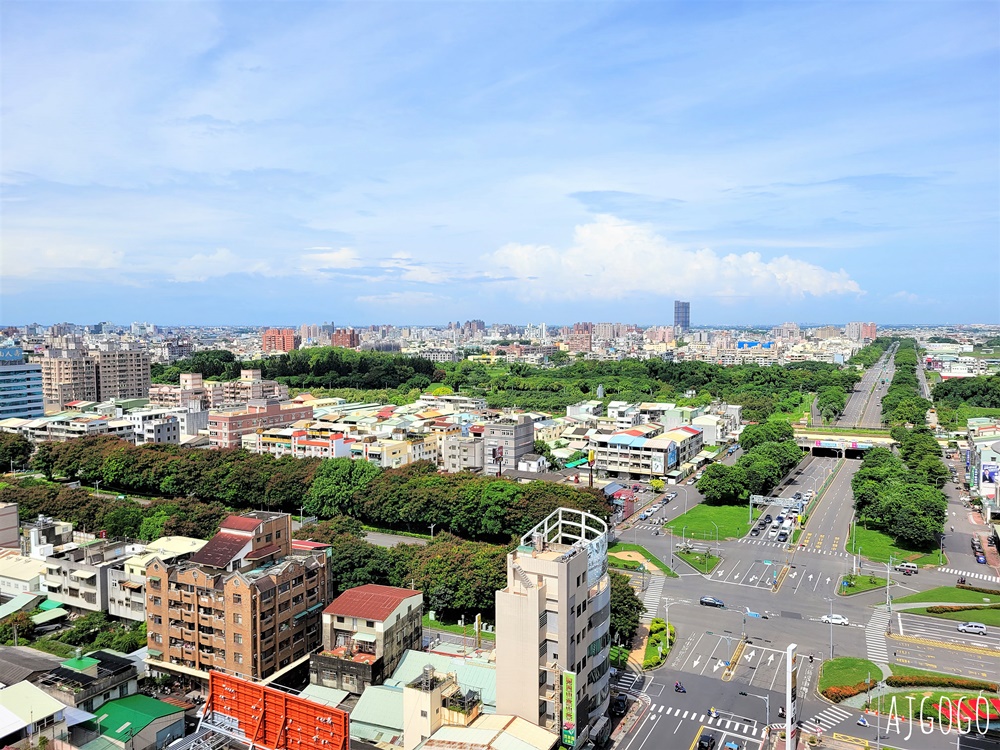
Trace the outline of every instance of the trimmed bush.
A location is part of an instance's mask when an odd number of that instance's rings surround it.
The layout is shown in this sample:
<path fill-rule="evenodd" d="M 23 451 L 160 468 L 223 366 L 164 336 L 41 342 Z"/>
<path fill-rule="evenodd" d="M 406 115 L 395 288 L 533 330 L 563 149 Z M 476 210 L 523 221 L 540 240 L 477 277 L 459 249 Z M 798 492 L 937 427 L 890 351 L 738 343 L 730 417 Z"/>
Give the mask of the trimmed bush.
<path fill-rule="evenodd" d="M 894 687 L 930 687 L 977 691 L 982 690 L 995 692 L 998 687 L 997 683 L 988 681 L 942 675 L 938 677 L 926 675 L 893 675 L 885 679 L 887 685 Z"/>
<path fill-rule="evenodd" d="M 972 586 L 965 584 L 958 584 L 956 588 L 968 590 L 986 594 L 1000 595 L 1000 590 L 981 587 Z"/>
<path fill-rule="evenodd" d="M 927 607 L 926 610 L 929 614 L 934 614 L 958 612 L 1000 609 L 1000 604 L 980 605 L 968 604 L 970 605 L 936 605 Z"/>
<path fill-rule="evenodd" d="M 873 680 L 868 682 L 863 681 L 854 685 L 834 686 L 830 687 L 823 691 L 823 695 L 833 702 L 838 703 L 849 698 L 860 694 L 872 689 L 878 684 Z"/>

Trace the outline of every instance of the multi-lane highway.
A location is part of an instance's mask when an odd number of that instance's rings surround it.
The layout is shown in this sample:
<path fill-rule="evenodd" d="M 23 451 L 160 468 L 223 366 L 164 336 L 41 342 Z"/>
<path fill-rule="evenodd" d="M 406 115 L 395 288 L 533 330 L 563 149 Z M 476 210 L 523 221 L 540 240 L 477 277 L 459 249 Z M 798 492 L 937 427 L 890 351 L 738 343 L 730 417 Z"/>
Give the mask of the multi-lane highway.
<path fill-rule="evenodd" d="M 885 392 L 894 373 L 893 356 L 896 350 L 897 344 L 893 344 L 874 365 L 867 369 L 861 381 L 855 387 L 849 398 L 844 411 L 837 423 L 841 427 L 881 427 L 881 397 Z"/>

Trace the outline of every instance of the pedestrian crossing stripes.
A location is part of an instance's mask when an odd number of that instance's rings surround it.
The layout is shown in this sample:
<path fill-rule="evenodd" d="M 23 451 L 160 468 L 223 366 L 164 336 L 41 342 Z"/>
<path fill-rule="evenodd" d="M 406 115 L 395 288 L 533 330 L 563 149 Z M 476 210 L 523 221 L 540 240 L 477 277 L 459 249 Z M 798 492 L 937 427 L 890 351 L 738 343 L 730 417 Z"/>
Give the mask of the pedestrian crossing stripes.
<path fill-rule="evenodd" d="M 636 684 L 640 680 L 640 676 L 632 672 L 620 672 L 617 683 L 618 690 L 626 692 L 631 691 Z"/>
<path fill-rule="evenodd" d="M 662 526 L 659 524 L 654 525 L 646 524 L 641 524 L 634 527 L 639 530 L 662 530 Z"/>
<path fill-rule="evenodd" d="M 663 591 L 665 580 L 665 576 L 653 576 L 650 581 L 647 590 L 640 595 L 646 608 L 642 619 L 652 619 L 656 617 Z"/>
<path fill-rule="evenodd" d="M 953 575 L 987 581 L 995 583 L 1000 583 L 1000 577 L 985 574 L 968 572 L 950 568 L 942 568 L 944 567 L 936 569 L 940 572 L 948 573 Z"/>
<path fill-rule="evenodd" d="M 810 733 L 815 733 L 821 729 L 826 731 L 852 717 L 852 714 L 848 711 L 837 706 L 830 706 L 822 711 L 813 718 L 802 723 L 803 728 Z"/>
<path fill-rule="evenodd" d="M 866 627 L 866 643 L 868 659 L 877 663 L 889 663 L 888 654 L 885 640 L 887 628 L 891 618 L 889 611 L 883 606 L 875 610 Z"/>
<path fill-rule="evenodd" d="M 799 548 L 798 551 L 834 557 L 853 557 L 849 553 L 839 550 L 819 549 L 812 547 L 806 547 L 804 548 Z M 783 549 L 789 549 L 789 545 L 782 543 L 765 540 L 743 538 L 739 540 L 739 543 Z"/>
<path fill-rule="evenodd" d="M 700 711 L 696 711 L 655 704 L 650 707 L 650 713 L 665 716 L 672 716 L 676 718 L 692 720 L 705 725 L 714 727 L 720 730 L 725 730 L 752 737 L 762 736 L 764 727 L 759 727 L 753 724 L 747 724 L 737 720 L 727 719 L 723 716 L 713 717 Z"/>

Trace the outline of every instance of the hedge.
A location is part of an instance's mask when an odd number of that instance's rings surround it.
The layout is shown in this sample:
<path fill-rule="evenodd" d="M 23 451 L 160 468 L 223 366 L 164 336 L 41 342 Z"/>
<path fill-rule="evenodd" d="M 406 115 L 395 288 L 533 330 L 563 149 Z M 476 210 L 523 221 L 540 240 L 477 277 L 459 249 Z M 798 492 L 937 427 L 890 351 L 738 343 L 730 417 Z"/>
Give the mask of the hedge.
<path fill-rule="evenodd" d="M 1000 609 L 1000 604 L 984 605 L 971 604 L 967 605 L 936 605 L 927 607 L 926 610 L 929 614 L 936 614 L 958 612 L 968 611 L 973 610 L 977 611 L 995 609 Z"/>
<path fill-rule="evenodd" d="M 974 690 L 997 691 L 998 686 L 995 682 L 943 675 L 939 676 L 915 675 L 893 675 L 885 679 L 886 684 L 892 687 L 925 687 L 946 688 L 966 690 Z"/>
<path fill-rule="evenodd" d="M 872 680 L 870 681 L 863 681 L 854 685 L 832 686 L 823 691 L 823 695 L 833 702 L 838 703 L 846 699 L 868 691 L 872 689 L 877 685 L 877 681 Z"/>
<path fill-rule="evenodd" d="M 972 586 L 965 584 L 958 584 L 956 588 L 968 590 L 977 592 L 982 593 L 996 595 L 1000 595 L 1000 590 L 981 587 Z"/>

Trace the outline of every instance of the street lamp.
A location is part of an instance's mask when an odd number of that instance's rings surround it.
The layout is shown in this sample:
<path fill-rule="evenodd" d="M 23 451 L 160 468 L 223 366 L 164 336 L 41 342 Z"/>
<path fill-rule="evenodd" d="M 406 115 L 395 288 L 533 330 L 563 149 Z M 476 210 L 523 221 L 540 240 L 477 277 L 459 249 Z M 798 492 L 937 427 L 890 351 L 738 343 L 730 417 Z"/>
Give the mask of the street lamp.
<path fill-rule="evenodd" d="M 99 494 L 99 490 L 100 480 L 95 480 L 95 494 Z"/>
<path fill-rule="evenodd" d="M 762 700 L 765 702 L 766 720 L 766 725 L 770 726 L 769 711 L 769 696 L 765 695 L 755 694 L 750 694 L 744 691 L 740 691 L 738 695 L 750 697 L 754 697 Z"/>
<path fill-rule="evenodd" d="M 717 524 L 713 522 L 710 521 L 715 528 L 716 530 L 716 547 L 718 547 L 719 543 L 719 528 Z"/>

